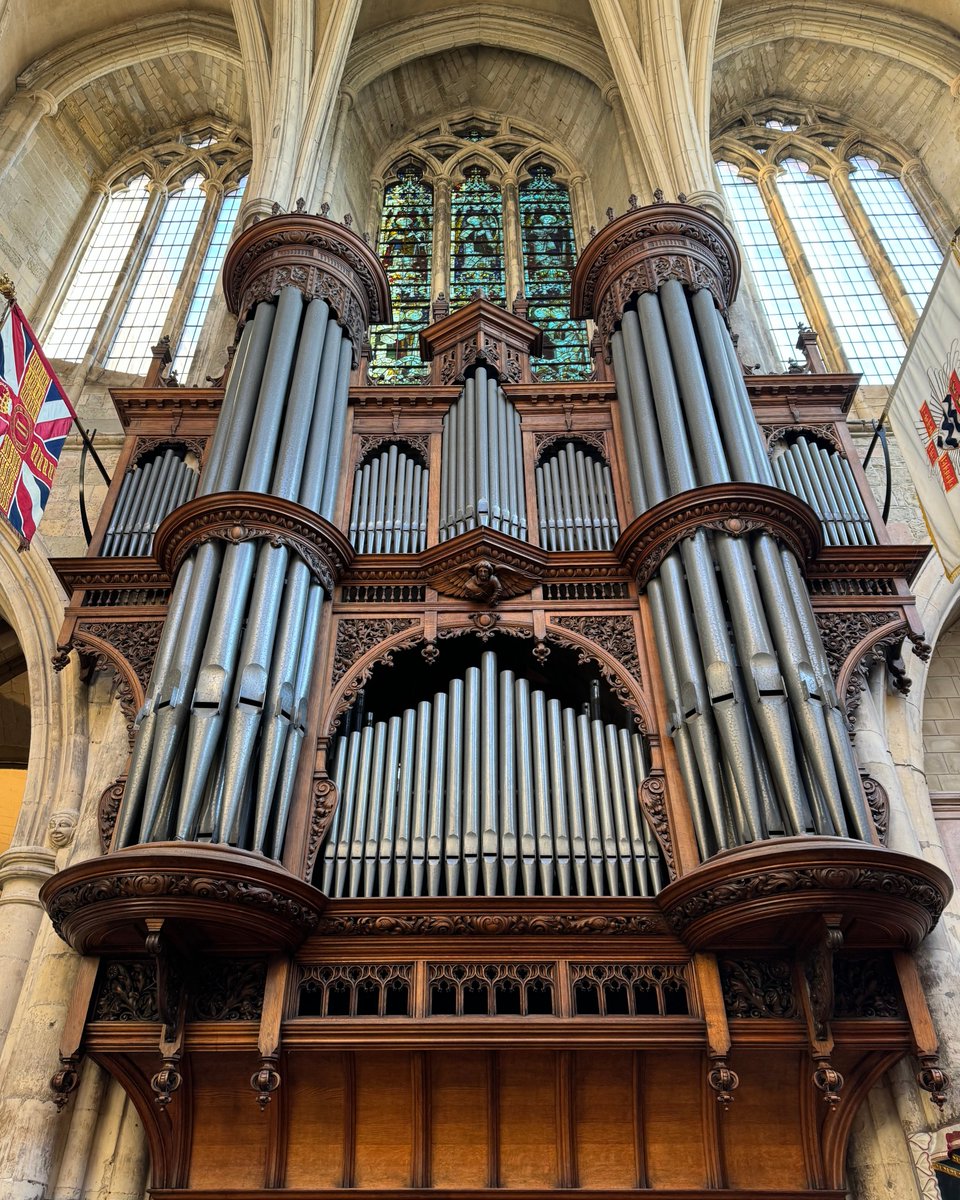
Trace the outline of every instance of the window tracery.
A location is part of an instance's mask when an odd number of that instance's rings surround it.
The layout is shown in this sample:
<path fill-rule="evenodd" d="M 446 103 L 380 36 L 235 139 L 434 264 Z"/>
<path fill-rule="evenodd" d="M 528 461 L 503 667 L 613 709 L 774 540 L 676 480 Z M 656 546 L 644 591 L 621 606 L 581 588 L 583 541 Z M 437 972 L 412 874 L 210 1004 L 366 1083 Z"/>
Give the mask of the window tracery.
<path fill-rule="evenodd" d="M 891 384 L 942 259 L 941 247 L 931 230 L 943 228 L 945 215 L 906 155 L 817 112 L 797 112 L 780 103 L 755 114 L 740 114 L 726 125 L 714 145 L 718 173 L 782 365 L 794 359 L 797 324 L 817 327 L 831 368 L 862 372 L 864 384 Z"/>
<path fill-rule="evenodd" d="M 437 124 L 385 158 L 377 244 L 391 283 L 395 324 L 371 332 L 370 378 L 377 383 L 417 383 L 428 376 L 418 354 L 418 334 L 430 321 L 430 301 L 443 293 L 454 309 L 468 303 L 479 288 L 496 305 L 507 307 L 518 293 L 528 301 L 528 319 L 545 332 L 545 355 L 531 365 L 539 378 L 546 380 L 585 378 L 591 370 L 585 327 L 569 318 L 570 279 L 576 258 L 576 230 L 588 226 L 583 187 L 571 187 L 580 177 L 564 154 L 512 123 L 468 113 Z"/>
<path fill-rule="evenodd" d="M 239 208 L 249 164 L 250 147 L 233 129 L 205 127 L 165 136 L 145 150 L 136 151 L 100 187 L 104 199 L 79 242 L 70 280 L 44 334 L 48 354 L 78 363 L 88 356 L 113 370 L 142 375 L 150 363 L 150 348 L 163 333 L 169 334 L 175 351 L 175 368 L 181 380 L 189 370 Z"/>

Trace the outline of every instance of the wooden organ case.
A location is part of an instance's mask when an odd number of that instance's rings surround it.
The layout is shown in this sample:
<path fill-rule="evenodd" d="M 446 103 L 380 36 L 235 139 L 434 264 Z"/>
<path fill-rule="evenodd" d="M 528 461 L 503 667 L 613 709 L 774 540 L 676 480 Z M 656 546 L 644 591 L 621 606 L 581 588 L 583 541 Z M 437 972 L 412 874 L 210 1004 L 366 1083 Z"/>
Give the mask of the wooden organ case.
<path fill-rule="evenodd" d="M 85 1055 L 104 1066 L 133 1097 L 150 1143 L 153 1198 L 328 1197 L 342 1192 L 524 1195 L 572 1188 L 598 1195 L 842 1198 L 850 1123 L 870 1087 L 905 1054 L 917 1057 L 918 1083 L 938 1100 L 946 1083 L 912 952 L 937 921 L 951 885 L 937 868 L 886 847 L 887 802 L 880 784 L 851 770 L 850 734 L 866 665 L 883 661 L 894 685 L 906 686 L 901 647 L 927 653 L 908 584 L 927 548 L 891 545 L 845 428 L 856 379 L 820 372 L 743 378 L 722 318 L 737 286 L 737 251 L 720 223 L 687 205 L 654 204 L 617 217 L 583 251 L 574 281 L 573 314 L 596 321 L 593 379 L 541 384 L 530 368 L 541 334 L 523 318 L 477 298 L 452 314 L 441 299 L 420 346 L 432 376 L 424 386 L 369 386 L 364 329 L 389 319 L 389 291 L 377 257 L 349 228 L 299 212 L 259 222 L 234 242 L 224 284 L 245 328 L 224 390 L 151 386 L 114 393 L 128 441 L 87 558 L 55 564 L 70 596 L 60 648 L 114 673 L 131 730 L 132 766 L 101 799 L 102 857 L 70 866 L 43 887 L 55 928 L 83 957 L 53 1089 L 66 1104 Z"/>

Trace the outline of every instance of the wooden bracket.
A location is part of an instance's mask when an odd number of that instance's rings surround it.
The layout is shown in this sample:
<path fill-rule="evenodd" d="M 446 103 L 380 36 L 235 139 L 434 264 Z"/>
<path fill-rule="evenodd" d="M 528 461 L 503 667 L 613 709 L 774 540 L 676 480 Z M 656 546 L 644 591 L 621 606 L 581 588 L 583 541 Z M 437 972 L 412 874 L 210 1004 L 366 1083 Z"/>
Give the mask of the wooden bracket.
<path fill-rule="evenodd" d="M 165 1107 L 182 1084 L 182 1077 L 179 1067 L 182 1056 L 186 1007 L 185 981 L 181 958 L 164 927 L 168 923 L 162 919 L 147 919 L 146 949 L 156 960 L 157 995 L 158 1007 L 162 1024 L 159 1048 L 162 1061 L 161 1069 L 151 1078 L 151 1086 L 161 1107 Z"/>
<path fill-rule="evenodd" d="M 270 958 L 268 966 L 258 1040 L 258 1050 L 260 1057 L 260 1067 L 251 1077 L 250 1083 L 262 1113 L 281 1083 L 281 1077 L 277 1068 L 281 1045 L 281 1029 L 291 962 L 287 956 L 276 955 Z"/>
<path fill-rule="evenodd" d="M 822 1094 L 825 1103 L 832 1109 L 838 1105 L 844 1078 L 832 1065 L 831 1056 L 834 1046 L 831 1024 L 834 1008 L 833 956 L 843 943 L 840 914 L 824 914 L 819 919 L 807 942 L 798 951 L 796 978 L 796 987 L 805 1019 L 811 1054 L 815 1067 L 812 1078 L 814 1085 Z"/>
<path fill-rule="evenodd" d="M 693 956 L 692 963 L 701 998 L 706 1026 L 708 1056 L 711 1064 L 707 1076 L 708 1085 L 716 1092 L 717 1100 L 723 1110 L 728 1109 L 734 1098 L 733 1093 L 739 1085 L 739 1076 L 727 1065 L 731 1047 L 731 1041 L 718 964 L 715 954 L 697 953 Z"/>
<path fill-rule="evenodd" d="M 58 1112 L 62 1111 L 79 1082 L 79 1065 L 82 1058 L 82 1039 L 98 973 L 100 958 L 95 956 L 82 957 L 67 1011 L 59 1048 L 59 1067 L 50 1082 Z"/>
<path fill-rule="evenodd" d="M 918 1086 L 929 1094 L 933 1102 L 942 1110 L 945 1104 L 949 1078 L 939 1065 L 939 1045 L 935 1027 L 923 990 L 914 956 L 904 950 L 893 953 L 893 958 L 911 1027 L 915 1053 L 920 1067 L 916 1075 Z"/>

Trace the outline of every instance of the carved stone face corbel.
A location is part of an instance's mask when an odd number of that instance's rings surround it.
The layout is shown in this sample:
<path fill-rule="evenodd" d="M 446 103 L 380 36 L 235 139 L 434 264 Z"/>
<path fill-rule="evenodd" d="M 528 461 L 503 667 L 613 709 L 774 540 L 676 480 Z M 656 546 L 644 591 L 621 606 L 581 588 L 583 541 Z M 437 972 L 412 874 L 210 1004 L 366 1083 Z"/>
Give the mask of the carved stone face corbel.
<path fill-rule="evenodd" d="M 70 845 L 74 838 L 79 814 L 71 810 L 61 810 L 53 813 L 48 822 L 48 837 L 51 844 L 58 851 L 63 849 Z"/>

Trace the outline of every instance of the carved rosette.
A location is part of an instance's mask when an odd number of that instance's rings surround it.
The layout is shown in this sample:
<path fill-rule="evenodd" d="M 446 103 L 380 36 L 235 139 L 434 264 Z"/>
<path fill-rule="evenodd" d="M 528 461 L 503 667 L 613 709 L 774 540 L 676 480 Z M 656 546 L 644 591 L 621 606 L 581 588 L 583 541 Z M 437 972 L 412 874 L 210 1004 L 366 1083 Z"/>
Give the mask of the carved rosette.
<path fill-rule="evenodd" d="M 275 546 L 285 545 L 304 561 L 314 578 L 330 593 L 351 563 L 354 551 L 344 535 L 334 526 L 310 510 L 296 503 L 260 493 L 226 492 L 199 497 L 177 508 L 164 519 L 155 534 L 154 553 L 164 570 L 173 577 L 187 554 L 198 545 L 213 540 L 235 543 L 263 538 Z"/>
<path fill-rule="evenodd" d="M 571 309 L 574 318 L 594 318 L 609 357 L 609 339 L 625 309 L 637 294 L 656 292 L 667 280 L 678 280 L 692 290 L 708 289 L 721 312 L 725 312 L 736 292 L 740 270 L 739 255 L 731 232 L 718 220 L 702 210 L 681 204 L 659 204 L 630 210 L 608 224 L 587 244 L 580 256 L 572 282 Z"/>
<path fill-rule="evenodd" d="M 294 286 L 307 298 L 327 300 L 337 320 L 352 341 L 354 366 L 358 366 L 365 332 L 368 326 L 392 322 L 388 280 L 378 256 L 355 231 L 326 218 L 300 212 L 270 217 L 251 226 L 234 241 L 226 257 L 223 274 L 224 289 L 230 311 L 239 317 L 241 326 L 258 303 L 276 296 L 285 287 Z"/>
<path fill-rule="evenodd" d="M 670 551 L 682 541 L 706 528 L 736 538 L 758 531 L 769 533 L 789 549 L 802 565 L 816 557 L 822 548 L 819 518 L 806 503 L 779 489 L 757 484 L 736 483 L 715 485 L 677 494 L 649 509 L 631 523 L 621 536 L 615 549 L 620 561 L 634 574 L 641 589 L 646 586 Z"/>

